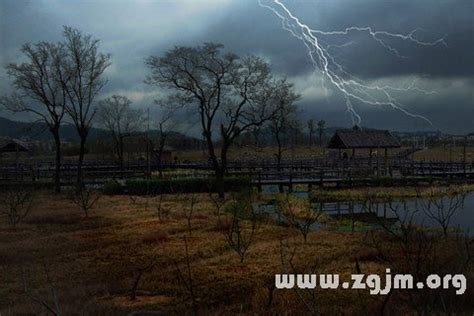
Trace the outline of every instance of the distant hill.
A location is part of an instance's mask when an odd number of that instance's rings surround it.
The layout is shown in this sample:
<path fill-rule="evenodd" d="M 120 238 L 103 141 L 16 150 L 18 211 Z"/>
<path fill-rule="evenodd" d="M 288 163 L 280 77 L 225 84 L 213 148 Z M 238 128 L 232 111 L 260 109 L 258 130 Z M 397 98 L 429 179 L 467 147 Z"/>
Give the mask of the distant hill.
<path fill-rule="evenodd" d="M 45 123 L 41 122 L 33 123 L 35 122 L 27 122 L 15 121 L 0 117 L 0 136 L 18 138 L 28 140 L 50 140 L 51 136 Z M 74 126 L 70 124 L 64 124 L 61 128 L 60 132 L 62 140 L 75 141 L 79 139 Z M 92 128 L 90 134 L 91 139 L 105 134 L 105 131 L 96 128 Z"/>
<path fill-rule="evenodd" d="M 0 137 L 10 137 L 17 138 L 28 141 L 50 141 L 52 138 L 45 124 L 41 122 L 35 123 L 18 121 L 14 121 L 0 116 Z M 202 139 L 188 136 L 178 132 L 170 132 L 167 143 L 176 148 L 194 148 L 205 145 Z M 409 138 L 414 136 L 439 137 L 447 136 L 439 131 L 417 131 L 413 132 L 391 131 L 394 135 L 400 138 Z M 75 128 L 72 124 L 64 124 L 61 129 L 60 133 L 63 140 L 71 142 L 75 142 L 79 140 Z M 89 140 L 94 140 L 107 137 L 107 131 L 102 129 L 92 127 L 90 133 Z M 260 135 L 262 142 L 271 144 L 273 141 L 269 131 L 264 129 Z M 327 141 L 339 127 L 327 127 L 324 131 L 324 137 Z M 251 133 L 244 133 L 240 138 L 240 143 L 245 143 L 254 139 Z M 298 140 L 304 143 L 308 136 L 306 130 L 298 133 Z M 159 134 L 157 130 L 150 130 L 150 136 L 156 138 Z M 318 139 L 320 131 L 316 131 L 315 138 Z"/>
<path fill-rule="evenodd" d="M 15 121 L 0 117 L 0 137 L 8 137 L 17 138 L 28 141 L 51 141 L 52 139 L 50 132 L 48 131 L 45 123 L 40 122 L 36 123 Z M 190 146 L 194 147 L 200 145 L 203 141 L 199 139 L 187 136 L 178 132 L 170 132 L 167 143 L 176 148 Z M 71 124 L 65 124 L 61 127 L 60 134 L 62 139 L 66 141 L 74 142 L 79 140 L 75 127 Z M 107 137 L 107 131 L 102 129 L 92 127 L 90 133 L 89 140 L 94 140 Z M 149 132 L 151 137 L 157 137 L 159 134 L 157 130 L 152 130 Z"/>

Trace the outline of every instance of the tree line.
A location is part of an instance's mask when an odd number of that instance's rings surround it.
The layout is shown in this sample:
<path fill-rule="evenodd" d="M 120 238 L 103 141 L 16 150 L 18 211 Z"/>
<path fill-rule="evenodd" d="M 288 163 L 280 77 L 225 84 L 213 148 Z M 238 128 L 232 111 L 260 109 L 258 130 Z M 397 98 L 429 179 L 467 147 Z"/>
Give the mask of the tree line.
<path fill-rule="evenodd" d="M 158 123 L 159 137 L 157 142 L 150 138 L 146 140 L 155 151 L 155 155 L 159 162 L 171 120 L 172 112 L 185 108 L 198 117 L 199 125 L 216 179 L 222 181 L 226 173 L 229 150 L 242 135 L 255 134 L 264 127 L 269 130 L 277 146 L 276 158 L 280 162 L 284 151 L 288 144 L 291 131 L 300 128 L 295 103 L 300 97 L 295 91 L 294 85 L 286 79 L 273 75 L 269 64 L 261 58 L 253 55 L 241 56 L 224 51 L 221 44 L 206 43 L 193 47 L 180 46 L 172 48 L 160 56 L 150 55 L 145 62 L 149 73 L 144 80 L 147 85 L 161 89 L 166 97 L 155 101 L 155 105 L 161 105 L 164 113 Z M 124 157 L 124 140 L 142 128 L 144 123 L 144 112 L 133 108 L 130 100 L 125 96 L 116 95 L 100 100 L 96 100 L 107 82 L 104 76 L 105 71 L 111 64 L 111 55 L 100 52 L 99 40 L 74 28 L 64 27 L 62 41 L 54 43 L 49 42 L 27 43 L 19 49 L 25 62 L 8 64 L 5 69 L 12 82 L 14 93 L 0 97 L 0 103 L 10 112 L 24 112 L 32 114 L 36 119 L 45 123 L 54 140 L 55 146 L 55 191 L 60 193 L 61 147 L 60 126 L 66 119 L 73 123 L 80 139 L 77 164 L 77 187 L 83 186 L 83 165 L 87 139 L 92 125 L 96 121 L 109 132 L 113 142 L 118 163 L 123 169 Z M 318 129 L 321 147 L 325 122 L 309 119 L 307 123 L 310 143 L 314 143 L 314 135 Z"/>

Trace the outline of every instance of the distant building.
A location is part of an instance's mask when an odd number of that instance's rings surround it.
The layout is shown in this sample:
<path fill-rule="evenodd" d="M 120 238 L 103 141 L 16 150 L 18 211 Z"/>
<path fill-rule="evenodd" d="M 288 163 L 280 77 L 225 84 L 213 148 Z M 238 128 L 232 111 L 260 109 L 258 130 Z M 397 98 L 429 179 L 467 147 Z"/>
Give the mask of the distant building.
<path fill-rule="evenodd" d="M 29 146 L 24 142 L 20 140 L 12 138 L 0 138 L 0 154 L 5 153 L 12 153 L 29 152 Z"/>
<path fill-rule="evenodd" d="M 170 163 L 173 161 L 173 157 L 172 157 L 174 149 L 170 146 L 165 145 L 162 150 L 160 159 L 161 161 L 161 163 Z M 156 155 L 159 151 L 159 148 L 154 148 L 153 151 Z"/>
<path fill-rule="evenodd" d="M 399 148 L 401 143 L 387 130 L 367 129 L 363 129 L 357 126 L 351 129 L 340 129 L 335 132 L 328 144 L 327 148 L 340 149 L 344 149 L 363 148 L 367 149 L 374 148 L 372 149 L 381 148 Z"/>
<path fill-rule="evenodd" d="M 385 149 L 385 156 L 387 156 L 387 150 L 390 148 L 400 148 L 401 146 L 399 141 L 387 130 L 367 129 L 363 129 L 355 125 L 352 129 L 341 129 L 337 130 L 330 140 L 327 146 L 329 149 L 348 150 L 352 150 L 352 156 L 354 157 L 357 149 L 369 149 L 371 156 L 373 148 L 377 150 L 381 149 Z"/>

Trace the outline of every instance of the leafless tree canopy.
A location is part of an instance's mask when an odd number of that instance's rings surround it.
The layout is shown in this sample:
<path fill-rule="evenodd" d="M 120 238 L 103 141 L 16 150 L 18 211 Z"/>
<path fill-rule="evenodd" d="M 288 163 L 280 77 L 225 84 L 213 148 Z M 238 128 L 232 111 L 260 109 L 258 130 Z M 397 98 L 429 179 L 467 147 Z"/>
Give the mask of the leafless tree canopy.
<path fill-rule="evenodd" d="M 113 96 L 100 101 L 98 106 L 97 117 L 100 125 L 104 127 L 110 134 L 113 140 L 118 161 L 121 167 L 123 167 L 124 155 L 124 140 L 140 130 L 143 119 L 143 114 L 141 110 L 131 108 L 131 102 L 126 96 L 114 95 Z"/>
<path fill-rule="evenodd" d="M 6 66 L 8 76 L 13 79 L 13 86 L 16 92 L 10 96 L 1 96 L 0 102 L 6 109 L 15 112 L 23 112 L 30 113 L 46 124 L 55 141 L 56 155 L 55 188 L 56 192 L 60 192 L 60 175 L 61 151 L 59 129 L 65 113 L 65 107 L 67 100 L 67 94 L 64 84 L 69 82 L 70 76 L 63 66 L 66 53 L 64 44 L 60 43 L 55 44 L 44 42 L 40 42 L 35 44 L 27 44 L 23 45 L 20 51 L 24 56 L 26 61 L 20 64 L 12 63 Z"/>
<path fill-rule="evenodd" d="M 196 47 L 176 47 L 166 53 L 163 57 L 152 56 L 147 59 L 146 63 L 152 73 L 146 78 L 147 83 L 170 89 L 175 92 L 175 98 L 179 99 L 181 104 L 193 106 L 199 116 L 201 127 L 208 146 L 209 155 L 218 178 L 222 178 L 226 170 L 228 149 L 241 133 L 261 125 L 268 120 L 275 114 L 278 104 L 275 100 L 275 91 L 293 88 L 284 80 L 276 80 L 272 78 L 269 67 L 262 59 L 254 56 L 241 58 L 234 54 L 223 54 L 222 45 L 209 43 Z M 214 145 L 216 130 L 219 134 L 222 145 L 219 158 L 216 152 Z"/>
<path fill-rule="evenodd" d="M 106 83 L 102 75 L 106 69 L 110 64 L 110 56 L 99 52 L 99 41 L 90 35 L 85 35 L 81 31 L 65 26 L 64 31 L 66 53 L 62 63 L 66 73 L 69 74 L 70 79 L 62 83 L 67 94 L 66 112 L 73 122 L 80 138 L 80 150 L 78 164 L 78 173 L 77 177 L 78 183 L 82 183 L 82 169 L 81 169 L 85 151 L 85 145 L 92 122 L 96 112 L 94 105 L 94 100 Z"/>
<path fill-rule="evenodd" d="M 78 165 L 78 182 L 81 182 L 81 169 L 85 148 L 85 144 L 95 113 L 93 106 L 95 98 L 106 82 L 101 76 L 110 63 L 110 56 L 103 54 L 98 51 L 99 42 L 90 35 L 84 35 L 81 31 L 68 27 L 64 27 L 64 41 L 56 43 L 40 42 L 36 44 L 24 44 L 20 52 L 26 57 L 26 62 L 19 64 L 12 63 L 7 66 L 7 73 L 13 80 L 13 86 L 17 92 L 10 96 L 3 96 L 0 101 L 6 108 L 14 112 L 30 112 L 46 123 L 55 140 L 56 150 L 56 191 L 60 192 L 60 165 L 61 161 L 59 128 L 66 112 L 75 125 L 81 141 Z"/>
<path fill-rule="evenodd" d="M 299 123 L 296 117 L 296 107 L 294 103 L 299 97 L 290 89 L 284 89 L 276 91 L 275 95 L 278 106 L 277 110 L 271 120 L 269 125 L 271 133 L 277 145 L 275 156 L 277 160 L 277 168 L 279 171 L 283 153 L 286 151 L 292 132 L 295 132 L 298 128 Z"/>

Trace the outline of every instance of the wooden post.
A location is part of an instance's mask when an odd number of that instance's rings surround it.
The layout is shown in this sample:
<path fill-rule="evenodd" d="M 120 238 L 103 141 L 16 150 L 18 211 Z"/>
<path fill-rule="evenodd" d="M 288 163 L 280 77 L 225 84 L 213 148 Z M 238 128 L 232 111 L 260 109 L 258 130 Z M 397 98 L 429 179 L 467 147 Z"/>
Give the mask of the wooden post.
<path fill-rule="evenodd" d="M 262 191 L 261 175 L 261 171 L 259 171 L 258 175 L 258 179 L 257 188 L 259 193 L 263 192 Z"/>
<path fill-rule="evenodd" d="M 464 174 L 466 174 L 466 154 L 467 140 L 467 136 L 464 137 L 463 152 L 463 164 Z"/>
<path fill-rule="evenodd" d="M 369 161 L 370 171 L 371 175 L 373 175 L 372 162 L 372 157 L 373 151 L 371 147 L 369 150 Z"/>
<path fill-rule="evenodd" d="M 288 192 L 291 193 L 293 192 L 292 175 L 292 169 L 290 169 L 289 181 Z"/>
<path fill-rule="evenodd" d="M 381 175 L 380 160 L 379 148 L 377 148 L 376 164 L 377 171 L 376 169 L 377 176 L 380 176 Z"/>

